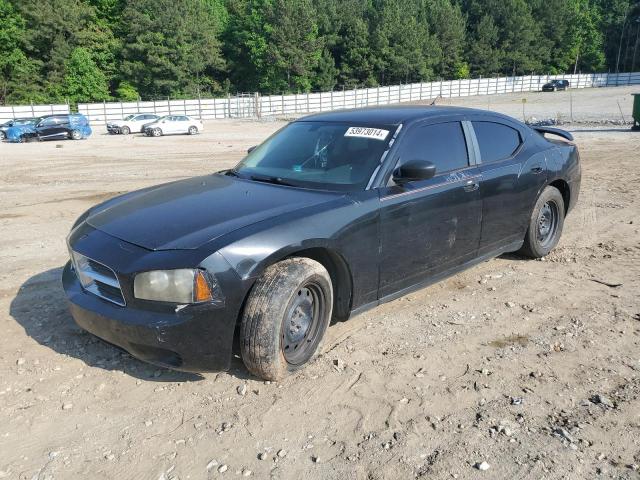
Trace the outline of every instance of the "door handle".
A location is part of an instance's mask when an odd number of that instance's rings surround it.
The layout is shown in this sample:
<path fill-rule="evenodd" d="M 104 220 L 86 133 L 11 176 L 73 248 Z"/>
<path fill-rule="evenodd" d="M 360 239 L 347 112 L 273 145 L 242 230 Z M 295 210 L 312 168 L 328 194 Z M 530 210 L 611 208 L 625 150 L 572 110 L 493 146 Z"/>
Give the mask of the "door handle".
<path fill-rule="evenodd" d="M 533 172 L 535 174 L 539 174 L 543 172 L 543 168 L 538 166 L 536 167 L 531 168 L 531 172 Z"/>
<path fill-rule="evenodd" d="M 473 180 L 469 180 L 463 188 L 465 192 L 472 192 L 478 190 L 479 186 L 479 183 Z"/>

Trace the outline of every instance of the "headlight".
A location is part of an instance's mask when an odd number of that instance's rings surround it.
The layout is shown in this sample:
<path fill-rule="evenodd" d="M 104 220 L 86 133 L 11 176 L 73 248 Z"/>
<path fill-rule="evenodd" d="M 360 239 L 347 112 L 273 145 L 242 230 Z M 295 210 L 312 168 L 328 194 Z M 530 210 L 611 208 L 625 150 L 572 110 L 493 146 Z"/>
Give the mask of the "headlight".
<path fill-rule="evenodd" d="M 215 300 L 222 300 L 220 292 L 215 280 L 208 278 L 203 271 L 195 269 L 179 269 L 175 270 L 163 270 L 144 272 L 136 275 L 134 281 L 134 296 L 139 299 L 185 304 L 196 303 Z"/>

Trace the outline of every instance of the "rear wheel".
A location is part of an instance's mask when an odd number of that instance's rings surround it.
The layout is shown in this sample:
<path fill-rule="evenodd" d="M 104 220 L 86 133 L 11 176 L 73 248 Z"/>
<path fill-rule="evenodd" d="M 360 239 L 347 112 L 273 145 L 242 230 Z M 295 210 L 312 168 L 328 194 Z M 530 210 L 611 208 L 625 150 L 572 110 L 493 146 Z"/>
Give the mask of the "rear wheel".
<path fill-rule="evenodd" d="M 2 131 L 0 131 L 0 141 L 2 141 L 6 139 L 6 134 Z"/>
<path fill-rule="evenodd" d="M 190 135 L 194 135 L 198 133 L 198 128 L 195 126 L 191 126 L 190 128 L 189 126 L 188 133 Z"/>
<path fill-rule="evenodd" d="M 130 133 L 130 128 L 126 126 L 123 126 L 120 130 L 122 135 L 129 135 Z"/>
<path fill-rule="evenodd" d="M 246 304 L 241 323 L 240 340 L 242 358 L 250 373 L 267 380 L 277 380 L 307 364 L 319 349 L 332 315 L 333 295 L 331 280 L 327 271 L 319 262 L 306 258 L 291 258 L 270 266 L 253 287 Z"/>
<path fill-rule="evenodd" d="M 563 197 L 559 190 L 551 186 L 547 186 L 540 195 L 532 212 L 528 228 L 523 246 L 520 251 L 523 254 L 532 258 L 540 258 L 546 256 L 559 242 L 563 229 L 565 209 Z"/>
<path fill-rule="evenodd" d="M 74 140 L 80 140 L 82 137 L 81 132 L 78 130 L 74 130 L 76 129 L 72 130 L 70 134 L 70 138 Z"/>

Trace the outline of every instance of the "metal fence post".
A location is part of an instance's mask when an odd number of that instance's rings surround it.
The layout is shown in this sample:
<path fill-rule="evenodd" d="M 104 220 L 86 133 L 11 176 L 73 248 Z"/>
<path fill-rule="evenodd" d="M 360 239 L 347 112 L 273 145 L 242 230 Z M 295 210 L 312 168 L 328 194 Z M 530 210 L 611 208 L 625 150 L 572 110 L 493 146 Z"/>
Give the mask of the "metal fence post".
<path fill-rule="evenodd" d="M 108 120 L 107 119 L 106 103 L 107 102 L 103 100 L 103 111 L 104 123 L 106 124 Z"/>

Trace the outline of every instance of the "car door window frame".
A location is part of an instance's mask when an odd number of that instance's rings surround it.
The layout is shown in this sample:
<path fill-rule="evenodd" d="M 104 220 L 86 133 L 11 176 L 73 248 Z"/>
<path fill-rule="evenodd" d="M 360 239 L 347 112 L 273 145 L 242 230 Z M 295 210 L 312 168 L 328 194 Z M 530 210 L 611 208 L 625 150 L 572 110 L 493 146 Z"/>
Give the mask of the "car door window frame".
<path fill-rule="evenodd" d="M 459 168 L 446 171 L 436 171 L 435 179 L 441 178 L 444 180 L 437 185 L 446 184 L 446 179 L 453 175 L 475 167 L 477 164 L 477 157 L 475 148 L 472 141 L 472 137 L 469 134 L 469 128 L 468 121 L 462 117 L 452 118 L 448 118 L 430 119 L 419 121 L 411 125 L 402 136 L 400 140 L 396 151 L 393 156 L 392 167 L 386 174 L 386 180 L 382 186 L 385 187 L 398 186 L 392 181 L 393 173 L 401 164 L 402 159 L 401 157 L 403 145 L 411 132 L 415 129 L 447 123 L 459 123 L 461 127 L 467 153 L 467 165 Z M 412 193 L 412 190 L 407 191 Z"/>
<path fill-rule="evenodd" d="M 504 121 L 501 119 L 492 119 L 472 118 L 467 121 L 470 132 L 473 139 L 474 147 L 476 150 L 477 164 L 488 165 L 513 159 L 515 157 L 521 152 L 525 145 L 525 137 L 522 131 L 510 122 Z M 519 137 L 519 146 L 508 156 L 503 158 L 486 161 L 483 160 L 478 139 L 477 134 L 473 125 L 474 122 L 493 123 L 510 128 L 516 131 Z"/>

